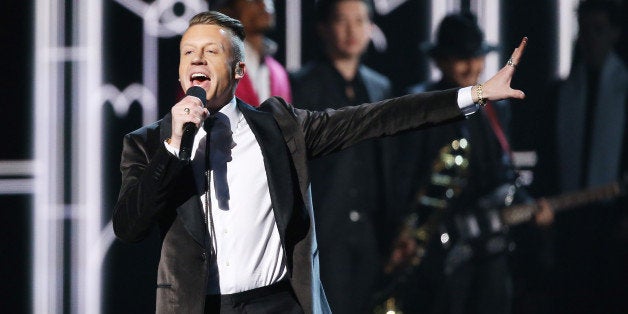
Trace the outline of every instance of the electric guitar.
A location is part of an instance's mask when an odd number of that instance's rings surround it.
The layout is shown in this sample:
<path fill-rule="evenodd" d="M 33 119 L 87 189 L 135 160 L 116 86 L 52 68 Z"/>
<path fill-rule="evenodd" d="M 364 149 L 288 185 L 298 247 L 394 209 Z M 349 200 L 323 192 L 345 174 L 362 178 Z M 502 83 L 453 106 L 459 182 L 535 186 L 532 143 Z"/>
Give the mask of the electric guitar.
<path fill-rule="evenodd" d="M 533 219 L 535 214 L 540 210 L 537 202 L 512 205 L 517 188 L 511 185 L 504 185 L 496 189 L 491 195 L 480 200 L 478 204 L 479 209 L 469 212 L 453 212 L 439 219 L 440 224 L 438 230 L 432 226 L 422 225 L 417 228 L 417 233 L 425 233 L 424 228 L 431 228 L 432 234 L 429 238 L 439 234 L 442 239 L 449 239 L 449 241 L 441 241 L 444 249 L 448 249 L 452 242 L 458 240 L 473 245 L 478 254 L 494 254 L 506 249 L 506 241 L 499 245 L 498 237 L 507 233 L 509 227 L 520 225 Z M 626 194 L 626 180 L 611 183 L 603 186 L 566 193 L 555 197 L 545 198 L 551 209 L 555 213 L 614 198 Z"/>
<path fill-rule="evenodd" d="M 514 191 L 514 187 L 503 186 L 501 190 L 496 191 L 492 201 L 494 203 L 496 199 L 501 199 L 507 206 L 500 209 L 486 209 L 482 215 L 474 214 L 453 215 L 447 224 L 442 212 L 434 212 L 424 224 L 409 231 L 417 242 L 416 256 L 413 256 L 410 266 L 405 269 L 395 272 L 396 276 L 386 287 L 375 294 L 375 301 L 374 313 L 395 313 L 397 309 L 394 295 L 398 285 L 405 283 L 419 268 L 427 250 L 427 242 L 435 236 L 439 236 L 444 247 L 451 243 L 454 235 L 466 241 L 475 241 L 484 240 L 497 233 L 504 232 L 508 227 L 523 224 L 533 219 L 535 213 L 540 210 L 536 203 L 510 205 Z M 602 186 L 563 194 L 554 197 L 546 198 L 552 211 L 558 212 L 579 207 L 597 202 L 609 200 L 625 195 L 627 191 L 627 179 Z M 443 224 L 449 225 L 449 228 L 436 227 Z"/>
<path fill-rule="evenodd" d="M 602 186 L 564 194 L 546 199 L 554 212 L 559 212 L 568 209 L 575 208 L 592 203 L 612 199 L 626 194 L 626 180 L 615 182 Z M 531 220 L 535 213 L 539 210 L 537 204 L 518 204 L 503 209 L 501 213 L 501 218 L 505 225 L 513 226 L 521 224 Z"/>

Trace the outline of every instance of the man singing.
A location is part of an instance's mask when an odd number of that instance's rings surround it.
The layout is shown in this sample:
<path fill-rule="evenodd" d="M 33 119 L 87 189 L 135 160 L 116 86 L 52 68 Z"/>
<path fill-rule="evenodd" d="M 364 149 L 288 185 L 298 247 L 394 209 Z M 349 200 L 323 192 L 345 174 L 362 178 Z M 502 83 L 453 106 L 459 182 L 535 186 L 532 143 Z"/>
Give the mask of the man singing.
<path fill-rule="evenodd" d="M 466 88 L 412 95 L 343 109 L 318 112 L 296 109 L 282 99 L 271 97 L 255 109 L 234 97 L 236 87 L 246 70 L 243 45 L 244 31 L 239 21 L 215 12 L 204 12 L 193 17 L 181 40 L 179 76 L 183 90 L 199 85 L 206 93 L 206 106 L 195 96 L 187 96 L 173 106 L 170 113 L 160 120 L 125 136 L 121 161 L 122 184 L 113 219 L 115 233 L 123 242 L 141 241 L 155 224 L 159 227 L 163 239 L 157 279 L 156 313 L 323 313 L 330 312 L 319 278 L 318 255 L 309 187 L 307 161 L 345 148 L 365 139 L 391 135 L 399 131 L 426 127 L 460 119 L 478 109 L 478 103 L 507 98 L 524 98 L 523 92 L 509 87 L 515 66 L 506 66 L 484 84 Z M 190 161 L 179 158 L 184 123 L 193 122 L 199 130 L 194 138 Z M 526 42 L 525 38 L 512 55 L 509 65 L 518 64 Z"/>

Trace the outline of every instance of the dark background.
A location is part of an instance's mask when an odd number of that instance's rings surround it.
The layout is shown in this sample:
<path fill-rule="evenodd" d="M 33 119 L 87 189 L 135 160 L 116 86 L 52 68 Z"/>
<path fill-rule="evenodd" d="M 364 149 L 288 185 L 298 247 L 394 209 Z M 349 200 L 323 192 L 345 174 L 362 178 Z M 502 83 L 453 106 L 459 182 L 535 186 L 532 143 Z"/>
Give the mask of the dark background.
<path fill-rule="evenodd" d="M 534 150 L 543 130 L 539 117 L 547 113 L 542 105 L 546 87 L 552 80 L 557 57 L 556 0 L 530 0 L 525 1 L 501 1 L 502 29 L 501 45 L 509 54 L 523 36 L 528 36 L 530 40 L 522 63 L 513 82 L 514 86 L 525 91 L 528 97 L 523 101 L 515 101 L 513 106 L 512 145 L 515 150 Z M 3 75 L 0 86 L 0 129 L 1 139 L 0 160 L 31 160 L 33 156 L 33 116 L 32 81 L 38 70 L 33 67 L 33 51 L 34 3 L 30 0 L 20 1 L 3 1 L 0 5 L 0 41 L 3 47 L 0 62 Z M 117 240 L 107 253 L 103 269 L 103 313 L 149 313 L 154 311 L 154 290 L 159 249 L 159 241 L 155 231 L 148 240 L 138 244 L 122 244 Z M 4 313 L 31 313 L 31 232 L 31 216 L 32 196 L 28 194 L 0 195 L 0 277 L 3 281 L 0 290 L 0 311 Z M 407 1 L 388 16 L 375 16 L 375 23 L 386 33 L 389 49 L 385 52 L 377 52 L 371 47 L 364 62 L 391 78 L 397 91 L 427 78 L 427 59 L 418 49 L 419 44 L 427 39 L 428 15 L 428 0 Z M 122 86 L 141 81 L 142 25 L 139 18 L 113 1 L 104 1 L 103 38 L 105 50 L 103 56 L 104 82 Z M 118 168 L 123 135 L 141 126 L 141 109 L 134 105 L 125 118 L 116 117 L 109 106 L 105 106 L 103 138 L 106 154 L 102 168 L 105 182 L 104 208 L 112 208 L 117 196 L 120 179 Z M 178 62 L 178 37 L 159 40 L 160 57 L 159 74 L 160 78 L 159 95 L 160 116 L 169 111 L 178 94 L 177 70 Z M 314 1 L 303 1 L 303 63 L 315 57 L 318 49 L 312 26 Z M 283 47 L 285 42 L 285 1 L 276 1 L 277 17 L 277 29 L 269 35 Z M 618 48 L 624 60 L 628 59 L 628 28 L 626 24 Z M 623 2 L 623 21 L 628 21 L 628 6 Z M 277 57 L 282 63 L 285 59 L 285 51 L 280 49 Z M 64 310 L 69 310 L 69 296 L 65 296 Z M 66 280 L 73 274 L 65 274 Z M 624 310 L 626 300 L 621 303 Z"/>

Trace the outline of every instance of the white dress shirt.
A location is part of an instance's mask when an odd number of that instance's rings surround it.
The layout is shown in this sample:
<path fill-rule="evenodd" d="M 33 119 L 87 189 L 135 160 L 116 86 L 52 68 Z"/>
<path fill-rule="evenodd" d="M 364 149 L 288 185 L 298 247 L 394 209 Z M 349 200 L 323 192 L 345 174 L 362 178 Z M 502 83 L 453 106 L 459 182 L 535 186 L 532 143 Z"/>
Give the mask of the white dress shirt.
<path fill-rule="evenodd" d="M 210 193 L 211 213 L 208 217 L 208 227 L 215 253 L 219 276 L 210 276 L 207 294 L 229 294 L 248 290 L 273 284 L 284 278 L 287 272 L 286 256 L 280 238 L 272 206 L 265 168 L 260 146 L 242 113 L 237 108 L 234 97 L 231 102 L 217 113 L 210 139 L 210 156 L 212 168 Z M 204 209 L 207 209 L 205 198 L 205 130 L 200 128 L 195 138 L 192 154 L 192 164 Z M 176 150 L 169 149 L 172 153 L 179 154 Z"/>

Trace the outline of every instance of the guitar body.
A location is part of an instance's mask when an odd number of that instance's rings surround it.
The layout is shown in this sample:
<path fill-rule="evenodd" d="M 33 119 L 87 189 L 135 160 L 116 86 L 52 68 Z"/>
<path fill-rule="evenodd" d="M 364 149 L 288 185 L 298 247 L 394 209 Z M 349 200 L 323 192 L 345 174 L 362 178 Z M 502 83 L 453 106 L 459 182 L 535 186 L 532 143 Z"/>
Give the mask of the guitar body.
<path fill-rule="evenodd" d="M 459 267 L 472 259 L 484 259 L 493 257 L 497 255 L 506 253 L 514 248 L 508 237 L 509 226 L 504 223 L 501 216 L 501 209 L 513 203 L 519 198 L 515 185 L 505 184 L 495 189 L 493 193 L 479 200 L 478 205 L 470 210 L 459 209 L 451 212 L 442 218 L 436 234 L 426 250 L 426 259 L 440 257 L 444 266 L 442 272 L 446 275 L 452 274 Z"/>

